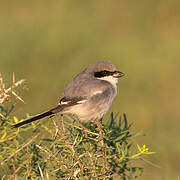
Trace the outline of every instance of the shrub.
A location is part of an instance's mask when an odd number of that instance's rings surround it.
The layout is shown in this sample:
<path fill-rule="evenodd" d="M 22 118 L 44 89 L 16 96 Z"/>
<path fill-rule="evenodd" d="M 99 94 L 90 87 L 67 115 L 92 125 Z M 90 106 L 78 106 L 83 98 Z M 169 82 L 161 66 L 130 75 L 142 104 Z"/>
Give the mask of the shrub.
<path fill-rule="evenodd" d="M 0 174 L 1 179 L 25 178 L 28 179 L 105 179 L 112 179 L 116 177 L 123 179 L 134 179 L 140 176 L 142 173 L 143 168 L 134 166 L 134 160 L 136 160 L 143 154 L 152 154 L 146 146 L 140 147 L 139 145 L 136 154 L 133 150 L 135 134 L 131 133 L 130 130 L 131 125 L 129 125 L 125 113 L 121 116 L 111 114 L 109 119 L 84 124 L 80 123 L 68 116 L 62 117 L 55 116 L 51 118 L 50 125 L 41 125 L 40 122 L 30 124 L 16 129 L 11 126 L 19 121 L 17 117 L 11 118 L 10 114 L 13 111 L 14 105 L 9 105 L 9 111 L 5 105 L 4 105 L 13 94 L 12 92 L 18 86 L 12 86 L 10 91 L 7 92 L 4 85 L 1 76 L 0 109 L 0 163 L 1 167 Z M 22 100 L 15 92 L 17 98 Z M 7 95 L 8 97 L 3 100 Z"/>

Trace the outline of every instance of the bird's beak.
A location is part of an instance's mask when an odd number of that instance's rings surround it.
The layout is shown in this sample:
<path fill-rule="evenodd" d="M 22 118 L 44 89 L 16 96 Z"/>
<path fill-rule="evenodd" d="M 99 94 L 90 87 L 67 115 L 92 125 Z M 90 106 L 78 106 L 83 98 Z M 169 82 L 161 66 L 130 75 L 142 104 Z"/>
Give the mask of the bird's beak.
<path fill-rule="evenodd" d="M 119 71 L 115 71 L 113 75 L 113 77 L 118 78 L 119 78 L 125 75 L 125 74 Z"/>

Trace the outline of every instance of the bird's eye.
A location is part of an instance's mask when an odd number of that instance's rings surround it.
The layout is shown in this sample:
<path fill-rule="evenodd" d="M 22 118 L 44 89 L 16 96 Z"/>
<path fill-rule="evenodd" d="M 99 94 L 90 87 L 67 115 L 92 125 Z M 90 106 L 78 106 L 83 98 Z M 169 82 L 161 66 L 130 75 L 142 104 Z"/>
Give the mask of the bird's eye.
<path fill-rule="evenodd" d="M 99 78 L 111 75 L 112 73 L 112 72 L 105 70 L 101 71 L 99 71 L 94 73 L 94 76 L 98 78 Z"/>
<path fill-rule="evenodd" d="M 104 76 L 108 75 L 108 71 L 104 70 L 103 72 Z"/>

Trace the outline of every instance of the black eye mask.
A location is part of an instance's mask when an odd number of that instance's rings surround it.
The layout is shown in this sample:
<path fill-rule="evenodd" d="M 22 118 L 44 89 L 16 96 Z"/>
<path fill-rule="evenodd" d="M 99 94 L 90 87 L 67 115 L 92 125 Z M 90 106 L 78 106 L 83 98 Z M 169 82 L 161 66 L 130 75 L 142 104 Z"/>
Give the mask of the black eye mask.
<path fill-rule="evenodd" d="M 99 78 L 107 76 L 111 76 L 117 71 L 110 72 L 112 71 L 102 70 L 104 71 L 95 72 L 94 75 L 95 77 Z"/>

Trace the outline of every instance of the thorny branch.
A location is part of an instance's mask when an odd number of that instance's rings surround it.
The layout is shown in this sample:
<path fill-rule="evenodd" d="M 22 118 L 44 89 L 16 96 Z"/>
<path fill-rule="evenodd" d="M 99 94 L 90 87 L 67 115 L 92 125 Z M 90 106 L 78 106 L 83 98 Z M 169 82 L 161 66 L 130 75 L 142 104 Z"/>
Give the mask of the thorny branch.
<path fill-rule="evenodd" d="M 27 146 L 36 139 L 39 135 L 40 134 L 37 134 L 33 137 L 26 143 L 20 148 L 16 150 L 16 151 L 3 161 L 0 165 L 2 165 L 9 160 L 19 152 Z"/>
<path fill-rule="evenodd" d="M 15 94 L 17 93 L 13 90 L 19 86 L 20 86 L 26 81 L 23 79 L 16 82 L 15 79 L 15 75 L 13 72 L 13 76 L 12 80 L 13 78 L 12 83 L 12 85 L 8 88 L 5 87 L 5 84 L 2 77 L 1 72 L 0 74 L 0 104 L 2 104 L 7 100 L 10 95 L 8 94 L 10 93 L 16 97 L 18 99 L 24 103 L 24 101 L 19 95 Z"/>

